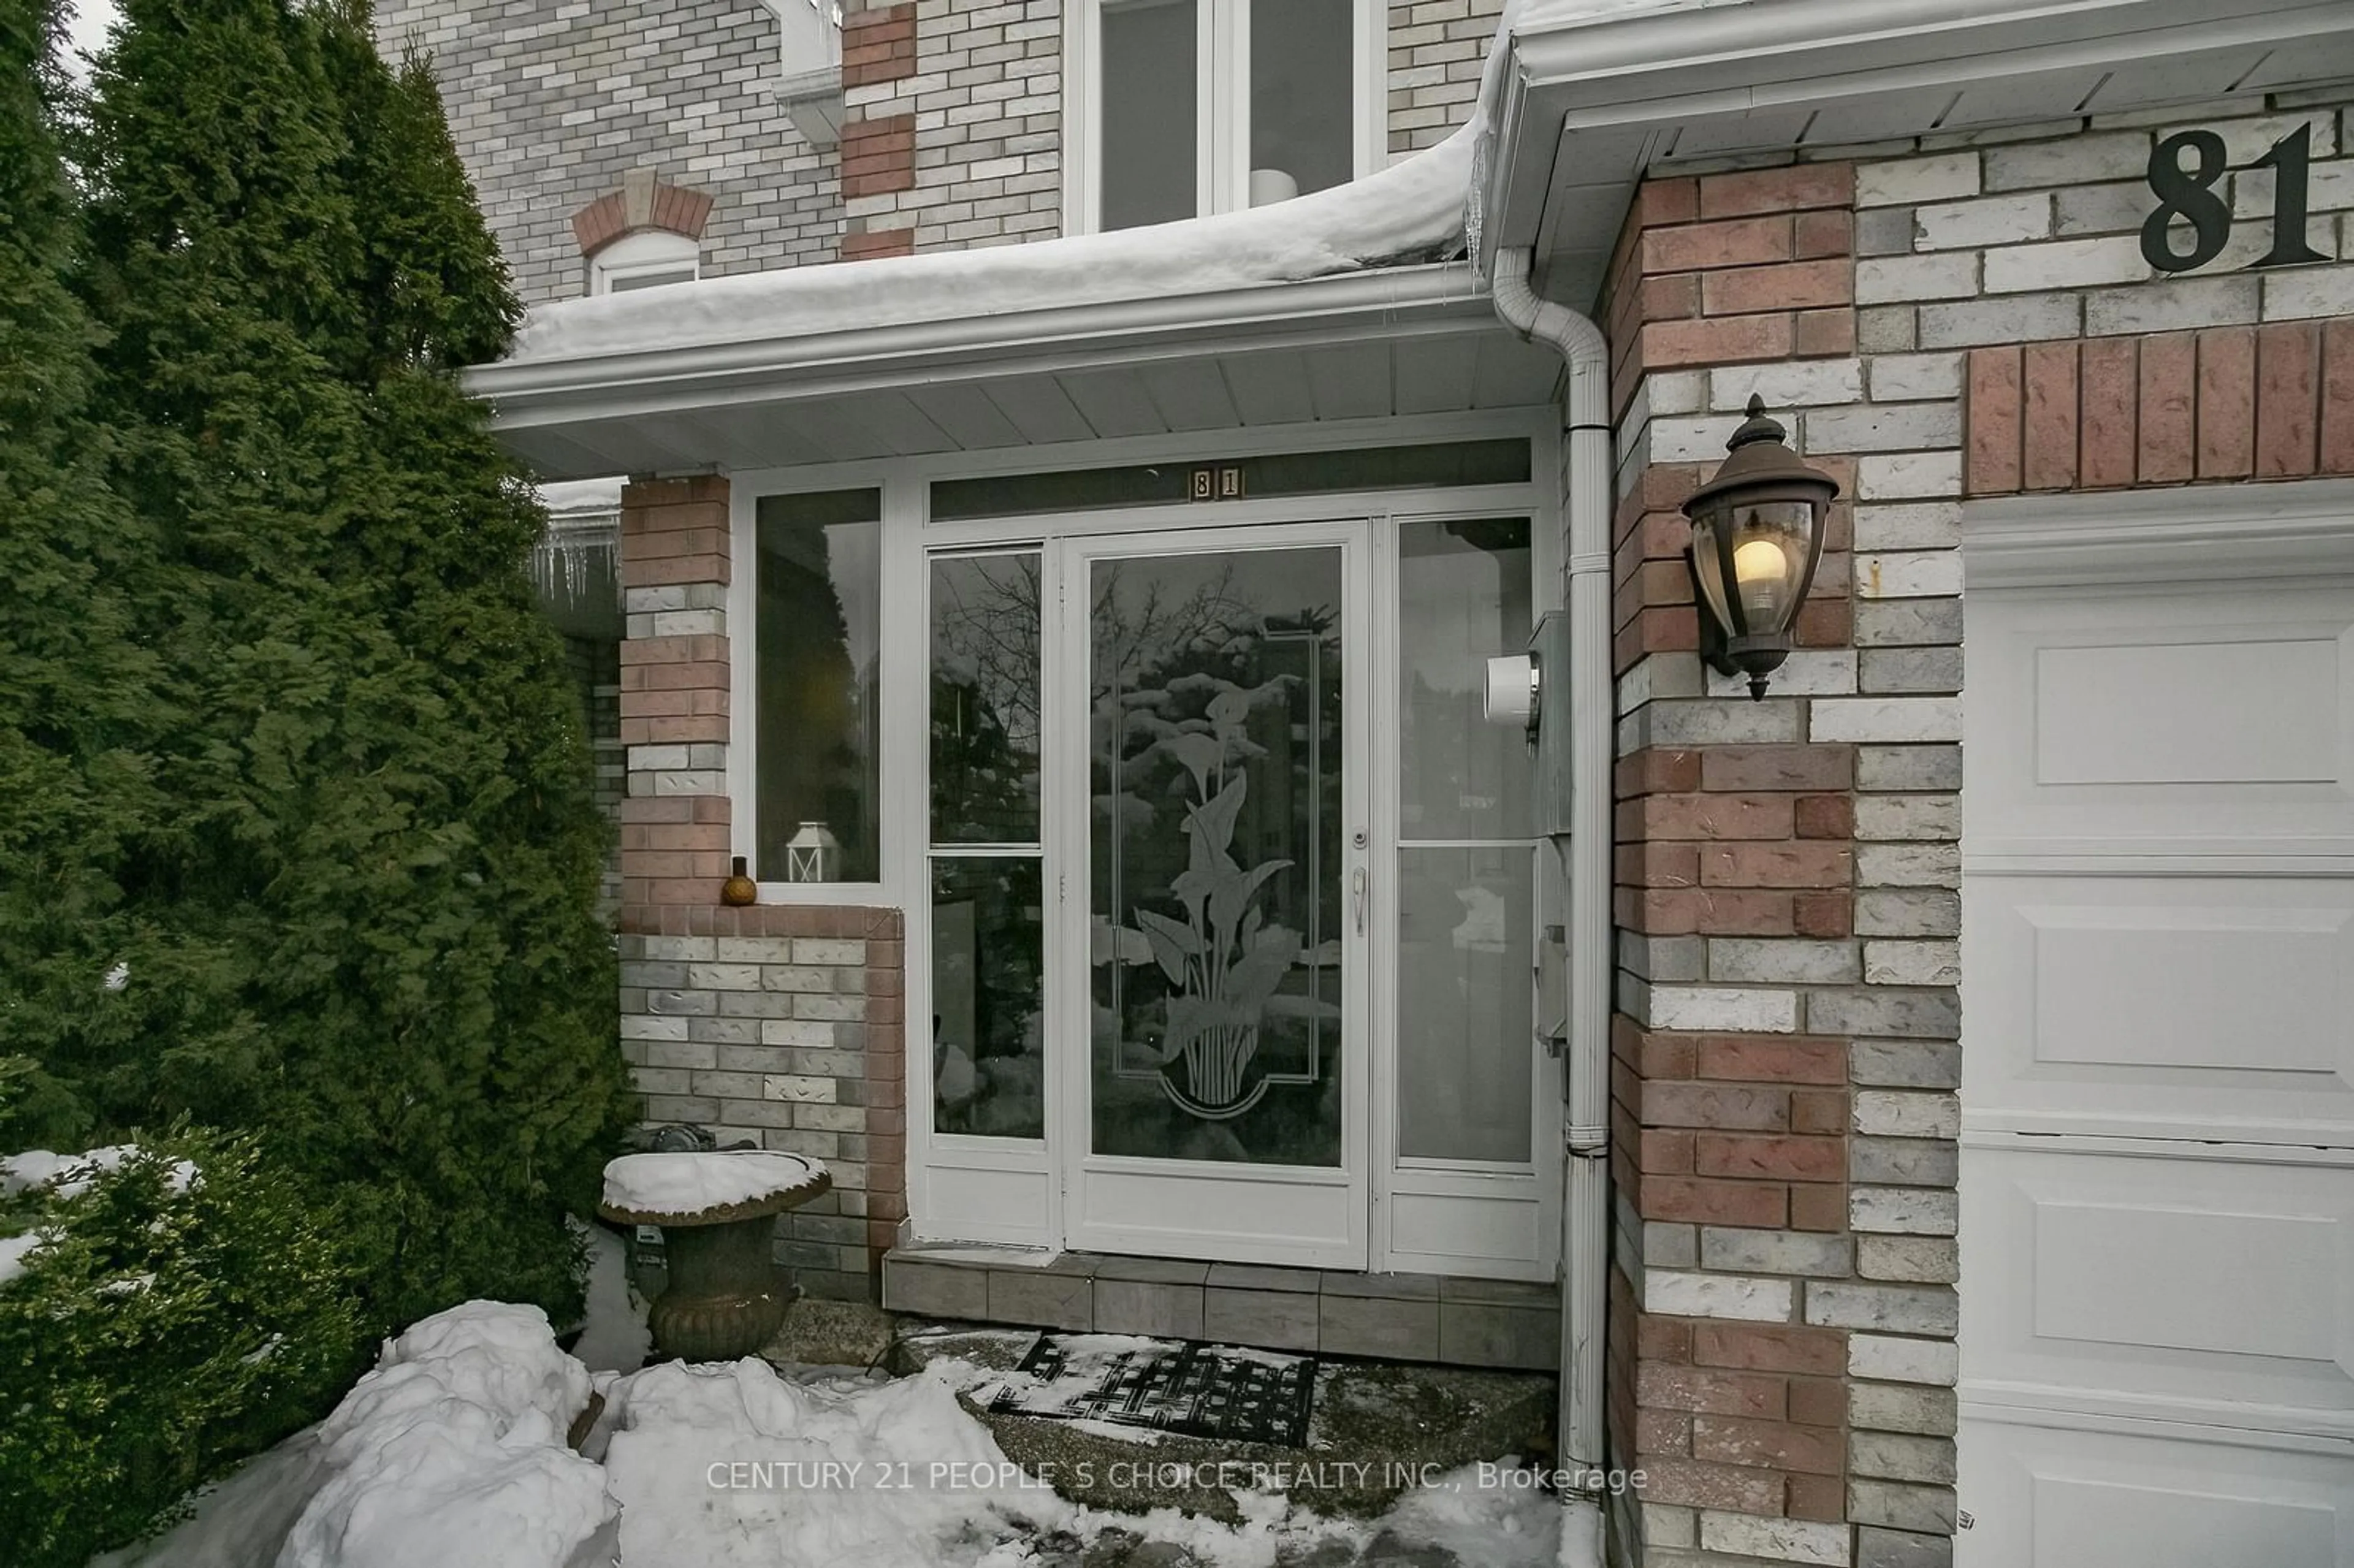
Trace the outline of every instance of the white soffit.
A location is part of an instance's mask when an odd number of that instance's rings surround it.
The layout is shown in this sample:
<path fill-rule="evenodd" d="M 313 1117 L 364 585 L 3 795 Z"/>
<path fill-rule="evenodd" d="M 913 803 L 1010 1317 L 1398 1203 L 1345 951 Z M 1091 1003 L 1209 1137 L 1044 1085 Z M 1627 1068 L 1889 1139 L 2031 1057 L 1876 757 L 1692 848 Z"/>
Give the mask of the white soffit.
<path fill-rule="evenodd" d="M 493 404 L 499 438 L 547 482 L 603 474 L 803 465 L 1000 448 L 1540 406 L 1551 401 L 1561 374 L 1559 355 L 1504 331 L 1466 263 L 1453 262 L 1159 301 L 1121 302 L 963 321 L 819 334 L 790 341 L 583 358 L 557 365 L 493 365 L 469 371 L 471 387 Z"/>
<path fill-rule="evenodd" d="M 2330 0 L 1734 0 L 1729 3 L 1575 17 L 1540 8 L 1513 33 L 1483 248 L 1532 246 L 1544 262 L 1548 294 L 1582 308 L 1595 301 L 1636 185 L 1647 173 L 1671 174 L 1680 162 L 1742 154 L 1765 155 L 2185 103 L 2204 103 L 2354 77 L 2354 4 Z"/>

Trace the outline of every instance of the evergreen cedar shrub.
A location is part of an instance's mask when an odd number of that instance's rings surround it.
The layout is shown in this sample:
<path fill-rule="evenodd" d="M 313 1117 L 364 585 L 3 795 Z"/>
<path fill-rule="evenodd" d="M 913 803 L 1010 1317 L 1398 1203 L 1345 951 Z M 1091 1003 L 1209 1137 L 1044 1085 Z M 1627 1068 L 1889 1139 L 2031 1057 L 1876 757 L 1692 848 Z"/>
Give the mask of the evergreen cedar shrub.
<path fill-rule="evenodd" d="M 70 197 L 32 70 L 53 24 L 40 0 L 0 0 L 0 564 L 12 587 L 0 599 L 0 1050 L 18 1095 L 0 1146 L 80 1147 L 181 1120 L 252 1134 L 350 1255 L 360 1287 L 352 1345 L 473 1296 L 535 1302 L 561 1321 L 578 1309 L 577 1252 L 564 1213 L 588 1205 L 627 1114 L 610 942 L 594 905 L 608 830 L 591 801 L 583 714 L 524 569 L 545 517 L 453 372 L 501 352 L 519 313 L 423 68 L 382 65 L 361 3 L 292 11 L 281 0 L 126 0 L 79 147 L 86 200 Z"/>
<path fill-rule="evenodd" d="M 63 1034 L 53 1015 L 87 1010 L 97 996 L 96 980 L 130 925 L 115 874 L 128 842 L 163 814 L 146 749 L 156 721 L 154 653 L 134 636 L 128 587 L 154 558 L 154 537 L 107 485 L 110 438 L 90 409 L 96 329 L 64 281 L 75 260 L 79 218 L 47 107 L 62 86 L 52 65 L 54 18 L 43 0 L 0 0 L 0 1073 L 18 1118 L 42 1142 L 83 1118 L 78 1099 L 56 1075 L 50 1044 Z"/>
<path fill-rule="evenodd" d="M 0 1208 L 0 1231 L 42 1230 L 50 1238 L 27 1255 L 26 1274 L 0 1288 L 0 1536 L 12 1568 L 81 1568 L 93 1552 L 135 1538 L 168 1519 L 187 1489 L 317 1415 L 365 1366 L 357 1284 L 345 1247 L 302 1185 L 262 1159 L 252 1139 L 186 1135 L 161 1139 L 70 1199 L 37 1188 Z M 180 1159 L 195 1165 L 197 1176 L 175 1192 L 171 1171 Z"/>

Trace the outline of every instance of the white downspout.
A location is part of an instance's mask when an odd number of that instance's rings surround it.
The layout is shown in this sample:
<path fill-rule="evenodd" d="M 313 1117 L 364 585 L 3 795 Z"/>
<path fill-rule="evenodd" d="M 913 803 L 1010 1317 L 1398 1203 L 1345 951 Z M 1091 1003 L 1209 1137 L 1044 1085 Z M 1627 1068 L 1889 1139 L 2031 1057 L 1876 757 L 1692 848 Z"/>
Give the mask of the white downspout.
<path fill-rule="evenodd" d="M 1490 286 L 1495 312 L 1518 335 L 1560 351 L 1567 366 L 1565 490 L 1571 668 L 1567 673 L 1572 776 L 1567 938 L 1570 1035 L 1566 1053 L 1567 1148 L 1564 1211 L 1564 1390 L 1559 1443 L 1564 1459 L 1596 1469 L 1604 1464 L 1605 1319 L 1608 1265 L 1608 1073 L 1613 958 L 1612 863 L 1614 748 L 1610 564 L 1613 477 L 1606 339 L 1594 322 L 1561 304 L 1537 298 L 1531 285 L 1532 252 L 1524 249 L 1498 250 Z"/>

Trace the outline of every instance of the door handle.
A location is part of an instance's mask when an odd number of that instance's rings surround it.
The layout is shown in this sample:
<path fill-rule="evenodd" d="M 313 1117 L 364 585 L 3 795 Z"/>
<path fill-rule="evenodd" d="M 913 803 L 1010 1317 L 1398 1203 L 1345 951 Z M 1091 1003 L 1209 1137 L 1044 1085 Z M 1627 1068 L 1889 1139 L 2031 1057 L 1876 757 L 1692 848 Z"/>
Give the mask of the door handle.
<path fill-rule="evenodd" d="M 1362 936 L 1365 933 L 1369 875 L 1366 868 L 1361 865 L 1352 871 L 1352 882 L 1354 921 L 1357 933 Z"/>

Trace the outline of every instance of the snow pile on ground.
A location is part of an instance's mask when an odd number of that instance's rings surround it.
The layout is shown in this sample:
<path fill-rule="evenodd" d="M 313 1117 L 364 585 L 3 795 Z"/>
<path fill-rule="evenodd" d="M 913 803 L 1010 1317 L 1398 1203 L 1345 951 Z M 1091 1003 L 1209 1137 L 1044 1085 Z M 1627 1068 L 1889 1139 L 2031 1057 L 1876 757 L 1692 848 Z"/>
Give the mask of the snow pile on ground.
<path fill-rule="evenodd" d="M 1576 1568 L 1589 1560 L 1573 1543 L 1562 1498 L 1532 1485 L 1500 1489 L 1482 1484 L 1479 1466 L 1450 1473 L 1437 1483 L 1405 1492 L 1381 1525 L 1408 1546 L 1438 1548 L 1478 1568 Z"/>
<path fill-rule="evenodd" d="M 813 1182 L 826 1171 L 822 1163 L 790 1154 L 758 1150 L 719 1151 L 645 1152 L 614 1159 L 605 1166 L 602 1200 L 608 1209 L 630 1213 L 687 1215 L 769 1197 Z"/>
<path fill-rule="evenodd" d="M 956 1397 L 992 1374 L 948 1359 L 902 1380 L 871 1375 L 784 1377 L 757 1358 L 730 1364 L 667 1363 L 594 1379 L 608 1403 L 582 1458 L 565 1445 L 567 1428 L 589 1402 L 590 1372 L 559 1350 L 538 1309 L 476 1301 L 424 1320 L 396 1340 L 326 1421 L 288 1440 L 196 1499 L 194 1516 L 156 1541 L 97 1560 L 90 1568 L 747 1568 L 843 1563 L 857 1568 L 1017 1568 L 1038 1562 L 1044 1537 L 1084 1552 L 1125 1536 L 1176 1547 L 1206 1568 L 1260 1568 L 1341 1547 L 1348 1562 L 1377 1540 L 1478 1568 L 1558 1568 L 1564 1510 L 1550 1492 L 1484 1483 L 1474 1467 L 1404 1495 L 1388 1515 L 1368 1521 L 1325 1519 L 1279 1491 L 1237 1490 L 1238 1523 L 1161 1510 L 1140 1515 L 1103 1512 L 1073 1504 L 1014 1465 Z"/>
<path fill-rule="evenodd" d="M 276 1568 L 279 1549 L 320 1486 L 321 1462 L 317 1426 L 297 1434 L 258 1457 L 221 1482 L 197 1495 L 191 1517 L 162 1536 L 93 1559 L 88 1568 Z"/>
<path fill-rule="evenodd" d="M 471 1561 L 514 1568 L 599 1568 L 611 1562 L 617 1512 L 599 1467 L 568 1450 L 566 1430 L 589 1401 L 587 1369 L 557 1348 L 545 1314 L 535 1308 L 475 1301 L 426 1319 L 387 1345 L 378 1362 L 317 1430 L 326 1480 L 299 1518 L 277 1560 L 278 1568 L 441 1568 Z"/>
<path fill-rule="evenodd" d="M 1000 1541 L 1074 1522 L 1077 1510 L 1010 1465 L 985 1429 L 958 1406 L 949 1381 L 933 1372 L 886 1382 L 844 1378 L 788 1383 L 763 1361 L 748 1359 L 730 1365 L 664 1363 L 617 1384 L 605 1463 L 613 1492 L 622 1504 L 621 1556 L 628 1568 L 771 1568 L 778 1563 L 856 1563 L 861 1568 L 925 1568 L 979 1561 Z"/>
<path fill-rule="evenodd" d="M 423 1320 L 385 1346 L 379 1361 L 321 1425 L 296 1435 L 197 1499 L 194 1517 L 153 1542 L 99 1560 L 91 1568 L 609 1568 L 615 1556 L 618 1511 L 599 1467 L 573 1454 L 565 1443 L 568 1425 L 589 1402 L 588 1370 L 557 1348 L 545 1314 L 535 1308 L 473 1301 Z"/>

